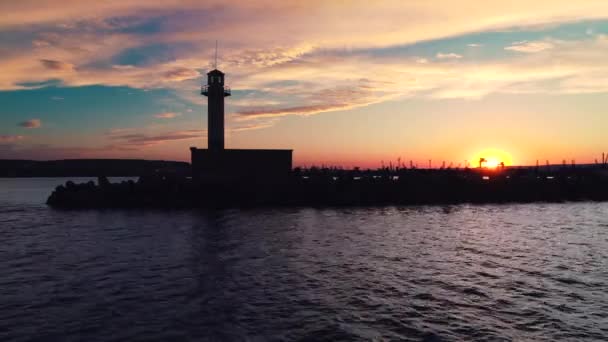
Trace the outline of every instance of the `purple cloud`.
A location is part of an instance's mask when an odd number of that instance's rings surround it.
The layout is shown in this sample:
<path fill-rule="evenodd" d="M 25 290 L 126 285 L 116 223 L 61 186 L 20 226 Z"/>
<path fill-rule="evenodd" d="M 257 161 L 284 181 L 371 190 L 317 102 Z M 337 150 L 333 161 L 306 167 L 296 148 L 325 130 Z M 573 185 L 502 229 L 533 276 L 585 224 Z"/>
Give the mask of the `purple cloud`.
<path fill-rule="evenodd" d="M 54 60 L 42 59 L 40 61 L 42 65 L 46 68 L 51 70 L 64 71 L 71 70 L 73 69 L 73 65 L 69 63 Z"/>
<path fill-rule="evenodd" d="M 21 127 L 30 129 L 39 128 L 42 126 L 42 123 L 40 119 L 32 119 L 25 121 L 18 124 Z"/>
<path fill-rule="evenodd" d="M 200 138 L 204 138 L 206 135 L 206 131 L 202 130 L 187 130 L 183 131 L 168 132 L 163 134 L 149 135 L 137 133 L 112 136 L 112 139 L 121 141 L 123 144 L 134 145 L 151 145 L 165 142 L 169 141 L 184 140 Z"/>
<path fill-rule="evenodd" d="M 23 139 L 24 137 L 25 136 L 17 135 L 0 135 L 0 143 L 13 143 Z"/>

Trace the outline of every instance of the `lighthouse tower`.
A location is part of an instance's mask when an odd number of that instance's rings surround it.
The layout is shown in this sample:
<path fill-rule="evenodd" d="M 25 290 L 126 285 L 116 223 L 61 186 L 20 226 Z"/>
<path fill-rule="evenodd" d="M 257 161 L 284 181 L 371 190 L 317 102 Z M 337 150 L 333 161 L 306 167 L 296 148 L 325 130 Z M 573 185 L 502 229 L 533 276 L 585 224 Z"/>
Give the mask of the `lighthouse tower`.
<path fill-rule="evenodd" d="M 285 184 L 289 178 L 292 166 L 292 150 L 244 149 L 225 149 L 224 128 L 224 98 L 231 95 L 230 87 L 225 86 L 225 74 L 216 68 L 207 73 L 207 84 L 201 87 L 201 94 L 208 97 L 208 130 L 207 134 L 208 144 L 207 149 L 199 149 L 191 146 L 191 157 L 192 177 L 196 184 L 235 186 L 239 184 L 246 187 L 256 186 L 264 188 L 268 185 Z"/>
<path fill-rule="evenodd" d="M 215 69 L 207 73 L 207 85 L 204 85 L 201 90 L 201 94 L 208 97 L 208 149 L 214 151 L 219 151 L 224 150 L 224 97 L 230 96 L 231 94 L 230 88 L 224 85 L 225 74 L 217 69 Z"/>

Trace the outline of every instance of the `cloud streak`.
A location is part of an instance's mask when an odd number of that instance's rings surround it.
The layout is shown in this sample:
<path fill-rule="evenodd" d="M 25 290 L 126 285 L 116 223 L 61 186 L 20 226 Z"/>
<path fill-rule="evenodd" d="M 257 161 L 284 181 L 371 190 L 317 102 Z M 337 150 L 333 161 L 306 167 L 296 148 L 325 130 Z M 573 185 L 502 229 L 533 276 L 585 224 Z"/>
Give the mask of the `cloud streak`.
<path fill-rule="evenodd" d="M 441 59 L 459 59 L 463 57 L 464 56 L 454 53 L 442 53 L 440 52 L 436 54 L 436 58 Z"/>
<path fill-rule="evenodd" d="M 261 109 L 245 110 L 237 112 L 239 114 L 248 117 L 277 117 L 289 115 L 309 115 L 352 108 L 352 106 L 345 104 L 318 104 L 320 105 L 299 106 L 269 109 L 259 108 Z"/>
<path fill-rule="evenodd" d="M 554 48 L 554 44 L 544 41 L 524 41 L 520 42 L 515 42 L 510 46 L 503 48 L 506 50 L 519 52 L 524 53 L 534 53 L 543 51 Z"/>
<path fill-rule="evenodd" d="M 146 146 L 158 144 L 173 141 L 187 140 L 194 139 L 198 139 L 206 137 L 206 131 L 202 130 L 185 130 L 183 131 L 176 131 L 157 134 L 150 134 L 136 133 L 116 135 L 111 136 L 111 139 L 117 141 L 120 146 Z"/>
<path fill-rule="evenodd" d="M 51 70 L 58 71 L 69 71 L 73 70 L 74 66 L 72 64 L 55 60 L 41 59 L 40 62 L 44 68 Z"/>
<path fill-rule="evenodd" d="M 373 85 L 368 81 L 363 79 L 353 85 L 322 89 L 311 93 L 307 92 L 308 89 L 305 86 L 301 89 L 300 100 L 304 104 L 293 106 L 283 106 L 277 105 L 269 107 L 245 108 L 241 109 L 236 112 L 239 116 L 236 120 L 248 120 L 254 118 L 271 118 L 281 117 L 289 115 L 298 115 L 305 116 L 317 114 L 351 109 L 368 105 L 386 100 L 386 94 L 381 92 Z"/>
<path fill-rule="evenodd" d="M 14 143 L 20 141 L 24 139 L 24 136 L 18 135 L 0 135 L 0 144 Z"/>
<path fill-rule="evenodd" d="M 181 81 L 196 78 L 200 76 L 199 72 L 196 72 L 198 71 L 183 67 L 178 67 L 173 69 L 166 71 L 163 75 L 166 80 L 175 81 Z"/>
<path fill-rule="evenodd" d="M 40 119 L 31 119 L 19 123 L 18 126 L 22 127 L 23 128 L 31 129 L 40 128 L 42 125 L 42 123 Z"/>
<path fill-rule="evenodd" d="M 159 113 L 154 115 L 155 118 L 162 119 L 172 119 L 177 117 L 181 115 L 180 113 L 170 112 L 167 112 L 163 113 Z"/>

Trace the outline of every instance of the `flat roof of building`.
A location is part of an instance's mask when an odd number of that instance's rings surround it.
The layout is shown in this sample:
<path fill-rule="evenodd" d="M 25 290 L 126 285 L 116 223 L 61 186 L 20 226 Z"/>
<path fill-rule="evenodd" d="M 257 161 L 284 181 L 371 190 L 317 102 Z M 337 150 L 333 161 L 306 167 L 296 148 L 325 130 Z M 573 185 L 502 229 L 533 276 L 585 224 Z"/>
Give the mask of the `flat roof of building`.
<path fill-rule="evenodd" d="M 222 150 L 218 150 L 221 151 L 293 151 L 293 149 L 224 149 Z M 204 148 L 190 147 L 191 150 L 208 150 L 210 149 Z"/>

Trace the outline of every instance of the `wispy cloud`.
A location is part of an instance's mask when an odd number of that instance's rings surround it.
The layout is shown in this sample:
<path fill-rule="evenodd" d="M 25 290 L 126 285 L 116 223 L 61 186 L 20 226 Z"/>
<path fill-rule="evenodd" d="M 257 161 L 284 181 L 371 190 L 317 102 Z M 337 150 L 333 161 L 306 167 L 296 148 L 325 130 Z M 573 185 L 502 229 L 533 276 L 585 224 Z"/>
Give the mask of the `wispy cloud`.
<path fill-rule="evenodd" d="M 442 53 L 440 52 L 436 54 L 436 58 L 441 59 L 459 59 L 463 57 L 464 56 L 454 53 Z"/>
<path fill-rule="evenodd" d="M 237 122 L 236 125 L 232 125 L 229 130 L 231 132 L 239 132 L 255 130 L 268 128 L 273 126 L 277 122 L 277 118 L 272 118 L 268 119 L 264 117 L 263 119 L 257 120 L 253 122 L 249 121 L 244 123 L 242 122 Z"/>
<path fill-rule="evenodd" d="M 301 106 L 279 108 L 273 109 L 265 109 L 263 108 L 251 110 L 246 110 L 240 111 L 237 113 L 245 116 L 266 117 L 273 117 L 289 115 L 308 115 L 320 113 L 325 112 L 341 110 L 350 108 L 349 104 L 321 104 L 317 105 Z"/>
<path fill-rule="evenodd" d="M 59 71 L 68 71 L 72 70 L 74 66 L 72 64 L 55 60 L 41 59 L 40 62 L 46 69 L 54 70 Z"/>
<path fill-rule="evenodd" d="M 182 81 L 184 80 L 196 78 L 200 76 L 199 72 L 198 71 L 183 67 L 179 67 L 167 71 L 163 74 L 164 78 L 168 80 L 175 81 Z"/>
<path fill-rule="evenodd" d="M 292 106 L 267 106 L 250 109 L 248 108 L 237 111 L 240 116 L 237 120 L 247 120 L 252 118 L 269 117 L 280 117 L 290 115 L 300 115 L 304 116 L 350 109 L 365 106 L 374 103 L 380 102 L 385 99 L 385 95 L 365 80 L 363 80 L 353 85 L 322 89 L 311 93 L 304 92 L 301 101 L 305 104 Z"/>
<path fill-rule="evenodd" d="M 506 50 L 514 51 L 524 53 L 533 53 L 540 52 L 546 50 L 551 49 L 555 46 L 551 42 L 543 41 L 523 41 L 519 42 L 515 42 L 510 46 L 503 48 Z"/>
<path fill-rule="evenodd" d="M 165 112 L 163 113 L 159 113 L 154 115 L 155 118 L 164 119 L 172 119 L 177 117 L 181 115 L 180 113 L 170 112 Z"/>
<path fill-rule="evenodd" d="M 136 130 L 133 128 L 115 128 L 105 132 L 104 134 L 108 136 L 115 136 L 122 135 L 133 132 Z"/>
<path fill-rule="evenodd" d="M 42 125 L 42 123 L 40 119 L 31 119 L 19 123 L 18 126 L 25 128 L 32 129 L 36 128 L 40 128 Z"/>
<path fill-rule="evenodd" d="M 16 142 L 24 139 L 24 136 L 20 135 L 0 135 L 0 142 L 1 144 L 8 143 L 14 143 Z"/>
<path fill-rule="evenodd" d="M 202 138 L 206 136 L 206 131 L 202 130 L 186 130 L 182 131 L 176 131 L 157 134 L 150 134 L 136 133 L 112 136 L 111 139 L 119 141 L 121 145 L 135 145 L 142 146 L 158 144 L 171 141 L 198 139 Z"/>

